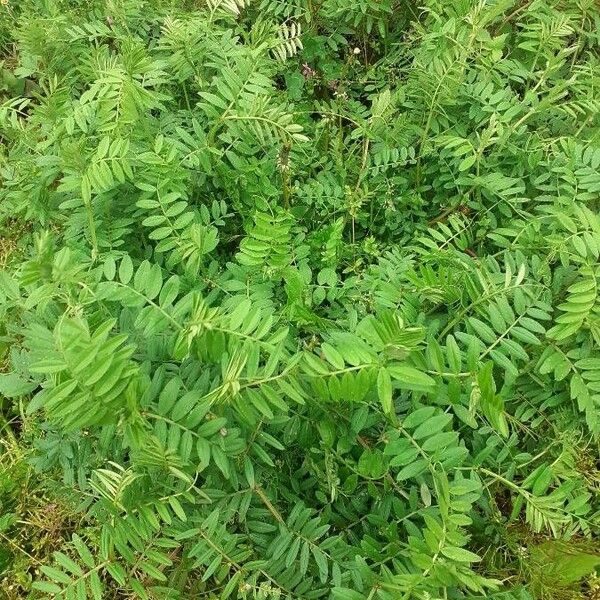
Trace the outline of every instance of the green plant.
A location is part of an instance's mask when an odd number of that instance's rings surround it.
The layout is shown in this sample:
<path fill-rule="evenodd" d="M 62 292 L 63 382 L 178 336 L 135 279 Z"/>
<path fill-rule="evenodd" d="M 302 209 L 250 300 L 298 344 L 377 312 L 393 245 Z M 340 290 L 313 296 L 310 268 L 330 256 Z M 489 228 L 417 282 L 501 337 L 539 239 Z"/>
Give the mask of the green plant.
<path fill-rule="evenodd" d="M 115 599 L 269 598 L 355 600 L 547 597 L 549 589 L 582 598 L 597 564 L 600 410 L 599 217 L 600 12 L 593 0 L 506 0 L 409 3 L 404 1 L 146 0 L 25 0 L 0 6 L 2 57 L 0 88 L 0 255 L 1 373 L 0 577 L 8 598 Z"/>

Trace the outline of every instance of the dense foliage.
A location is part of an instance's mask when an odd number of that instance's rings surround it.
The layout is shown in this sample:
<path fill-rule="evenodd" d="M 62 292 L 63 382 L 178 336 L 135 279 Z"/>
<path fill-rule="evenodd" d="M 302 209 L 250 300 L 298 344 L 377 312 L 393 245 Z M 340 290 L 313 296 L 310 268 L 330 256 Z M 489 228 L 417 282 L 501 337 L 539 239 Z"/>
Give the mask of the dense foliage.
<path fill-rule="evenodd" d="M 0 583 L 2 598 L 123 599 L 315 599 L 352 600 L 598 597 L 597 564 L 600 409 L 600 9 L 592 0 L 315 0 L 7 0 L 0 7 L 0 182 L 0 347 L 2 366 L 0 377 Z"/>

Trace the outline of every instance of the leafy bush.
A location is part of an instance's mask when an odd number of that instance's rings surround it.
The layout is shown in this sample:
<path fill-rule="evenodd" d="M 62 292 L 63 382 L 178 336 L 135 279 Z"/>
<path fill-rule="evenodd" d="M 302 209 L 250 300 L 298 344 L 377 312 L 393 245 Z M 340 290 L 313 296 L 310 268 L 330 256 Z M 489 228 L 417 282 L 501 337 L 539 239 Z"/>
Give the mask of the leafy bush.
<path fill-rule="evenodd" d="M 600 137 L 600 11 L 594 0 L 424 0 L 422 7 L 406 0 L 180 0 L 11 0 L 2 3 L 0 254 L 2 461 L 0 481 L 0 577 L 6 598 L 118 599 L 266 598 L 357 600 L 568 597 L 599 592 L 591 573 L 597 564 L 600 408 Z"/>

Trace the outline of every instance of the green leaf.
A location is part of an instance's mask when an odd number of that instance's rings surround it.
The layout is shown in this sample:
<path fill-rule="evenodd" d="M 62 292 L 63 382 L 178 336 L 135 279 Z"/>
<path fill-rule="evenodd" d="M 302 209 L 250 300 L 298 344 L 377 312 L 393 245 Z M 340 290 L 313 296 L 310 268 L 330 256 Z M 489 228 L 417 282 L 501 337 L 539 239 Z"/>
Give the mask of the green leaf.
<path fill-rule="evenodd" d="M 324 583 L 327 581 L 328 571 L 328 564 L 327 559 L 325 555 L 321 549 L 317 546 L 312 546 L 311 550 L 319 571 L 319 577 L 322 583 Z"/>
<path fill-rule="evenodd" d="M 79 565 L 68 556 L 61 552 L 54 552 L 53 556 L 57 564 L 67 571 L 72 573 L 76 576 L 83 576 L 83 571 Z"/>
<path fill-rule="evenodd" d="M 66 574 L 62 571 L 48 565 L 41 565 L 40 569 L 44 575 L 45 575 L 50 579 L 59 583 L 66 584 L 70 584 L 72 580 L 71 577 Z"/>
<path fill-rule="evenodd" d="M 448 414 L 443 414 L 431 417 L 426 421 L 419 425 L 413 432 L 412 437 L 417 440 L 433 435 L 443 430 L 444 427 L 452 421 L 452 415 Z"/>
<path fill-rule="evenodd" d="M 391 413 L 393 409 L 392 390 L 392 385 L 390 376 L 385 367 L 380 367 L 377 380 L 377 388 L 379 399 L 385 413 Z"/>
<path fill-rule="evenodd" d="M 122 259 L 120 263 L 119 270 L 119 277 L 120 281 L 124 284 L 128 284 L 131 279 L 133 275 L 133 264 L 131 259 L 129 255 L 125 255 Z"/>
<path fill-rule="evenodd" d="M 475 162 L 477 158 L 476 154 L 472 154 L 467 156 L 459 163 L 458 170 L 462 172 L 470 168 Z"/>
<path fill-rule="evenodd" d="M 33 589 L 40 591 L 44 593 L 53 594 L 57 594 L 61 593 L 61 587 L 54 583 L 46 582 L 40 581 L 42 582 L 34 582 L 32 585 Z"/>
<path fill-rule="evenodd" d="M 93 600 L 100 600 L 104 597 L 103 586 L 99 576 L 97 572 L 91 572 L 89 580 L 89 587 Z"/>
<path fill-rule="evenodd" d="M 334 347 L 327 343 L 323 343 L 321 346 L 321 350 L 324 356 L 327 360 L 335 369 L 340 370 L 344 369 L 345 365 L 343 357 L 341 355 Z"/>
<path fill-rule="evenodd" d="M 358 592 L 350 588 L 340 587 L 336 587 L 332 589 L 332 597 L 336 600 L 365 600 L 365 595 Z"/>
<path fill-rule="evenodd" d="M 402 468 L 395 477 L 399 481 L 403 481 L 412 478 L 416 477 L 426 471 L 429 465 L 428 460 L 424 459 L 419 459 Z"/>
<path fill-rule="evenodd" d="M 416 410 L 406 416 L 402 424 L 404 428 L 413 429 L 423 423 L 431 417 L 435 412 L 435 407 L 431 406 L 427 406 Z"/>
<path fill-rule="evenodd" d="M 471 552 L 463 548 L 448 546 L 443 546 L 441 550 L 442 554 L 446 557 L 459 562 L 478 562 L 482 559 L 478 555 Z"/>
<path fill-rule="evenodd" d="M 396 381 L 398 386 L 404 389 L 417 390 L 431 390 L 435 385 L 435 379 L 413 367 L 406 365 L 398 365 L 389 365 L 387 369 L 392 378 Z"/>

